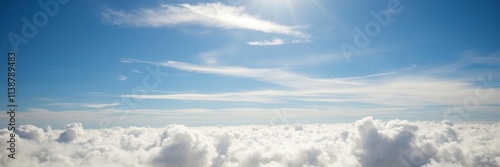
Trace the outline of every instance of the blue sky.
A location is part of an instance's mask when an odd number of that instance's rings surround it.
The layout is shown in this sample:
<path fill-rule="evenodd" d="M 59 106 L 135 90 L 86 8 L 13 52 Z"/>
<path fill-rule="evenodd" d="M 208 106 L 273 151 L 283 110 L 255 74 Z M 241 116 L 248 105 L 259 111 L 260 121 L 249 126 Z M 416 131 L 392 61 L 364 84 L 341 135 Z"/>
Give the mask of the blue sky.
<path fill-rule="evenodd" d="M 5 54 L 12 49 L 17 51 L 19 123 L 59 127 L 72 122 L 81 122 L 88 127 L 101 128 L 112 126 L 162 126 L 174 123 L 193 125 L 243 124 L 328 123 L 353 121 L 369 115 L 381 119 L 439 120 L 448 119 L 458 121 L 500 121 L 499 69 L 500 65 L 500 13 L 497 9 L 500 5 L 498 1 L 466 1 L 396 0 L 376 1 L 278 0 L 168 1 L 130 2 L 112 1 L 53 1 L 58 7 L 50 6 L 48 14 L 36 1 L 1 1 L 2 19 L 0 48 Z M 37 32 L 23 36 L 24 18 L 31 24 L 38 21 Z M 25 39 L 27 43 L 12 42 L 13 34 Z M 6 89 L 0 89 L 0 93 L 6 94 Z M 4 122 L 7 118 L 4 113 L 1 117 Z"/>

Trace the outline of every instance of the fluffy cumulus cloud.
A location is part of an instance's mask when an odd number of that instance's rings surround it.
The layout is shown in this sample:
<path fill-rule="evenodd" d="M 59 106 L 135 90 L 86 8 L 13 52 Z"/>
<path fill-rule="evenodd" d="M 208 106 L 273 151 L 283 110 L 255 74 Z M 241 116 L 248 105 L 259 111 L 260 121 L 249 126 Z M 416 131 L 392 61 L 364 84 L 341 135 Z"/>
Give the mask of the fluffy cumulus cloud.
<path fill-rule="evenodd" d="M 0 166 L 36 167 L 41 166 L 148 166 L 189 167 L 193 166 L 206 167 L 229 167 L 233 166 L 244 167 L 300 167 L 327 166 L 356 167 L 371 166 L 375 167 L 408 166 L 423 166 L 427 167 L 448 166 L 499 166 L 500 154 L 500 123 L 485 123 L 415 122 L 400 120 L 380 121 L 369 116 L 353 123 L 335 124 L 308 124 L 233 126 L 201 127 L 188 127 L 181 125 L 170 125 L 163 128 L 137 127 L 101 129 L 84 129 L 81 123 L 68 124 L 64 130 L 53 130 L 49 127 L 44 129 L 31 125 L 19 126 L 17 130 L 15 160 L 8 158 L 8 151 L 0 151 Z M 3 128 L 0 132 L 0 141 L 8 141 L 10 132 Z"/>
<path fill-rule="evenodd" d="M 44 130 L 33 125 L 22 125 L 17 129 L 17 133 L 19 137 L 24 138 L 28 138 L 36 141 L 40 141 L 44 139 L 45 138 L 44 131 Z"/>
<path fill-rule="evenodd" d="M 207 137 L 196 132 L 190 130 L 184 126 L 173 126 L 175 127 L 167 128 L 160 137 L 162 141 L 160 145 L 161 149 L 158 155 L 153 159 L 153 163 L 157 166 L 171 166 L 180 167 L 203 166 L 211 166 L 213 158 L 217 155 L 214 146 Z"/>
<path fill-rule="evenodd" d="M 61 142 L 70 142 L 76 139 L 81 136 L 84 132 L 83 128 L 81 123 L 73 123 L 65 126 L 66 130 L 62 133 L 60 135 L 58 139 L 57 140 Z"/>

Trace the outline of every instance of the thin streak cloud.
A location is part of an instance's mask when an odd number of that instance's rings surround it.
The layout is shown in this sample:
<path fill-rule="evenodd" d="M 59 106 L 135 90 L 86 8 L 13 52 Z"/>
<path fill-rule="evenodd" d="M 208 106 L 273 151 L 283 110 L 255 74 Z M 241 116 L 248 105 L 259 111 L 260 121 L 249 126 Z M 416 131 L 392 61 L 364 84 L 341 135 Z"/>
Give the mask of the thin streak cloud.
<path fill-rule="evenodd" d="M 268 40 L 263 40 L 257 41 L 247 42 L 247 44 L 257 46 L 266 46 L 281 45 L 285 43 L 282 39 L 276 38 L 270 41 Z"/>

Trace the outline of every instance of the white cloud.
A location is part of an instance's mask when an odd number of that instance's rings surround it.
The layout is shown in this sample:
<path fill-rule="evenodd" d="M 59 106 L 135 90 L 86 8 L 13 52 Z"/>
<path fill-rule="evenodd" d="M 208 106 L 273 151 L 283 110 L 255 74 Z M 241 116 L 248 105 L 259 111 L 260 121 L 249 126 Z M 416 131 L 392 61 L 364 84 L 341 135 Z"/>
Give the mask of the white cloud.
<path fill-rule="evenodd" d="M 395 72 L 385 72 L 387 73 L 382 73 L 374 74 L 363 76 L 354 77 L 342 78 L 343 79 L 361 79 L 365 78 L 378 77 L 388 75 L 392 75 L 397 73 Z"/>
<path fill-rule="evenodd" d="M 199 59 L 201 59 L 205 64 L 212 65 L 218 64 L 220 60 L 221 56 L 229 54 L 233 54 L 235 52 L 235 48 L 233 47 L 227 47 L 229 48 L 212 50 L 200 53 L 197 55 Z"/>
<path fill-rule="evenodd" d="M 483 56 L 478 56 L 473 54 L 471 55 L 465 55 L 463 61 L 466 63 L 473 63 L 489 65 L 499 65 L 500 63 L 500 51 L 497 51 L 490 54 L 491 55 Z"/>
<path fill-rule="evenodd" d="M 281 45 L 285 43 L 282 39 L 276 38 L 270 41 L 268 40 L 264 40 L 248 42 L 246 43 L 250 45 L 261 46 L 266 46 Z"/>
<path fill-rule="evenodd" d="M 96 108 L 98 109 L 103 108 L 117 106 L 122 104 L 119 103 L 109 103 L 105 104 L 99 103 L 95 104 L 89 103 L 84 103 L 83 106 L 91 108 Z"/>
<path fill-rule="evenodd" d="M 169 94 L 147 95 L 121 95 L 121 97 L 127 98 L 150 99 L 164 99 L 185 100 L 211 101 L 216 101 L 239 102 L 249 102 L 270 103 L 274 103 L 280 100 L 271 98 L 276 93 L 281 93 L 276 91 L 267 91 L 256 91 L 242 92 L 220 93 L 209 94 L 191 93 L 179 93 Z M 270 98 L 260 97 L 266 95 Z"/>
<path fill-rule="evenodd" d="M 309 39 L 295 39 L 290 42 L 294 43 L 308 43 L 313 42 Z"/>
<path fill-rule="evenodd" d="M 376 167 L 395 166 L 498 166 L 500 159 L 500 123 L 491 124 L 483 123 L 420 122 L 412 122 L 401 120 L 382 121 L 367 117 L 353 123 L 333 124 L 293 124 L 269 126 L 265 125 L 198 127 L 188 128 L 182 125 L 170 125 L 163 128 L 137 127 L 101 129 L 85 129 L 78 123 L 68 124 L 65 130 L 42 131 L 37 127 L 31 125 L 19 127 L 22 131 L 16 139 L 16 159 L 12 160 L 7 157 L 8 151 L 0 152 L 0 166 L 34 167 L 55 166 L 160 166 L 198 166 L 203 167 L 240 166 L 244 167 L 257 166 L 334 166 L 351 167 L 372 166 Z M 0 140 L 5 141 L 10 138 L 9 131 L 3 128 L 0 132 Z"/>
<path fill-rule="evenodd" d="M 258 64 L 265 66 L 291 67 L 295 68 L 296 67 L 318 66 L 334 62 L 342 59 L 344 58 L 340 55 L 330 54 L 304 54 L 306 55 L 302 55 L 291 57 L 290 56 L 284 57 L 270 57 L 262 60 L 258 60 L 257 63 Z"/>
<path fill-rule="evenodd" d="M 28 138 L 33 140 L 38 141 L 44 140 L 45 137 L 44 130 L 33 125 L 20 125 L 16 132 L 21 138 Z"/>
<path fill-rule="evenodd" d="M 407 75 L 399 75 L 395 72 L 380 73 L 358 77 L 340 78 L 320 78 L 303 74 L 296 73 L 285 69 L 275 68 L 251 68 L 236 66 L 204 65 L 200 65 L 181 62 L 171 61 L 160 63 L 136 60 L 128 60 L 128 61 L 154 64 L 174 68 L 179 70 L 233 77 L 242 77 L 274 84 L 285 88 L 278 90 L 259 90 L 232 92 L 210 93 L 180 93 L 160 94 L 138 95 L 124 95 L 121 97 L 130 97 L 144 99 L 166 99 L 189 100 L 222 101 L 236 101 L 266 103 L 273 103 L 294 100 L 311 102 L 334 103 L 344 103 L 348 102 L 353 103 L 374 104 L 386 106 L 426 107 L 440 105 L 453 105 L 457 103 L 463 103 L 464 99 L 470 96 L 476 96 L 477 92 L 481 92 L 486 96 L 480 102 L 481 105 L 490 105 L 499 103 L 494 99 L 500 98 L 500 94 L 495 93 L 492 76 L 479 82 L 485 82 L 484 86 L 473 84 L 479 80 L 475 79 L 458 79 L 438 77 L 424 74 Z"/>
<path fill-rule="evenodd" d="M 427 69 L 423 72 L 429 73 L 446 74 L 459 71 L 465 67 L 466 67 L 477 64 L 494 66 L 500 64 L 500 51 L 496 51 L 491 53 L 488 55 L 481 55 L 473 51 L 466 51 L 466 52 L 459 61 L 446 65 Z M 491 73 L 491 70 L 486 71 Z"/>
<path fill-rule="evenodd" d="M 277 68 L 251 68 L 236 66 L 227 66 L 205 65 L 192 64 L 188 63 L 173 61 L 162 62 L 162 63 L 138 60 L 130 59 L 126 59 L 126 61 L 144 63 L 157 65 L 174 68 L 180 70 L 202 73 L 221 75 L 226 76 L 239 77 L 250 78 L 283 86 L 293 88 L 297 88 L 308 89 L 321 87 L 344 86 L 348 86 L 357 85 L 359 84 L 353 81 L 349 81 L 338 79 L 331 79 L 313 78 L 309 76 L 292 72 L 285 69 Z"/>
<path fill-rule="evenodd" d="M 137 70 L 130 70 L 131 72 L 139 74 L 142 73 L 141 71 Z"/>
<path fill-rule="evenodd" d="M 118 74 L 117 76 L 116 74 L 117 80 L 122 81 L 124 81 L 128 79 L 128 77 L 122 74 Z"/>
<path fill-rule="evenodd" d="M 77 139 L 83 135 L 84 133 L 83 127 L 81 123 L 73 123 L 71 124 L 66 125 L 66 129 L 63 133 L 62 132 L 57 140 L 57 141 L 61 142 L 65 142 L 68 143 Z"/>
<path fill-rule="evenodd" d="M 158 155 L 154 157 L 152 161 L 155 166 L 159 166 L 161 167 L 165 166 L 188 167 L 192 167 L 197 166 L 201 167 L 206 166 L 212 166 L 212 159 L 217 156 L 214 145 L 210 141 L 206 136 L 202 135 L 195 131 L 190 130 L 184 126 L 174 126 L 168 127 L 163 133 L 160 138 L 161 143 L 160 144 L 161 149 Z"/>
<path fill-rule="evenodd" d="M 295 125 L 295 130 L 298 131 L 305 129 L 304 128 L 304 126 L 302 124 L 298 123 L 296 124 Z"/>
<path fill-rule="evenodd" d="M 192 24 L 199 25 L 211 28 L 234 29 L 242 29 L 258 31 L 267 33 L 280 34 L 303 38 L 308 38 L 308 35 L 297 30 L 295 30 L 301 26 L 289 26 L 283 25 L 269 21 L 263 20 L 257 17 L 247 14 L 244 7 L 238 7 L 230 6 L 220 3 L 200 3 L 196 4 L 182 4 L 174 5 L 166 4 L 156 8 L 145 8 L 132 11 L 129 12 L 118 10 L 107 9 L 101 13 L 103 19 L 107 22 L 115 25 L 124 26 L 149 27 L 161 27 L 179 25 L 187 25 Z"/>
<path fill-rule="evenodd" d="M 99 109 L 116 106 L 120 105 L 120 103 L 49 103 L 48 105 L 52 106 L 56 106 L 68 108 L 74 108 L 79 107 L 92 108 Z"/>

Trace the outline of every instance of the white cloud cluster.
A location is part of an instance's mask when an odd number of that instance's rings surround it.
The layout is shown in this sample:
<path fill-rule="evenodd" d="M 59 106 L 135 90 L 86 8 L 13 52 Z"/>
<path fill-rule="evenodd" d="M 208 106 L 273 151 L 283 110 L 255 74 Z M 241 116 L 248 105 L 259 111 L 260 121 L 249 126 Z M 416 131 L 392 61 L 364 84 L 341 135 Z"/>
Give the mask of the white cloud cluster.
<path fill-rule="evenodd" d="M 354 123 L 334 124 L 309 124 L 235 126 L 199 127 L 188 128 L 182 125 L 170 125 L 164 128 L 137 127 L 101 129 L 84 129 L 80 123 L 68 124 L 65 130 L 51 130 L 49 126 L 45 131 L 33 125 L 19 126 L 18 130 L 16 160 L 7 157 L 7 151 L 0 152 L 0 166 L 36 167 L 41 166 L 160 166 L 186 167 L 195 166 L 204 167 L 215 166 L 268 167 L 339 166 L 346 167 L 368 166 L 379 167 L 402 166 L 499 166 L 500 156 L 500 123 L 471 123 L 431 122 L 412 122 L 400 120 L 383 121 L 367 117 Z M 0 132 L 0 141 L 6 141 L 10 132 L 3 128 Z"/>

